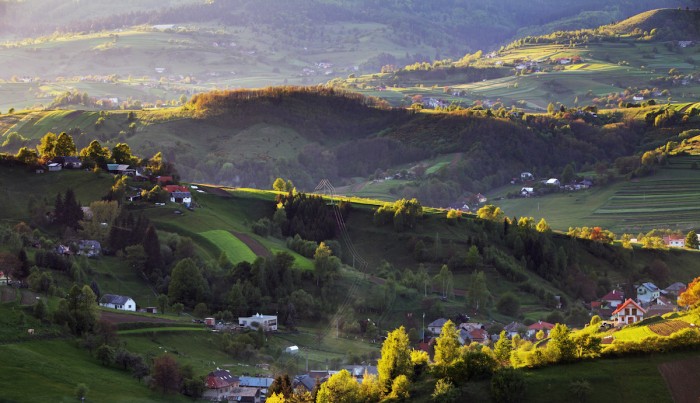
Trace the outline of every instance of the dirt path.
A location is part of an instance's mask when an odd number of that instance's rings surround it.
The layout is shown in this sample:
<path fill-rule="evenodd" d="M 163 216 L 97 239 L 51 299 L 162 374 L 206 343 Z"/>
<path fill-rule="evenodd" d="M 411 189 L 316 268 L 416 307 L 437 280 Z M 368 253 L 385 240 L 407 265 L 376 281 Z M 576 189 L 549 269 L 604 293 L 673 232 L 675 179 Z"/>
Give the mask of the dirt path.
<path fill-rule="evenodd" d="M 249 247 L 257 256 L 264 257 L 268 257 L 272 256 L 271 252 L 266 248 L 259 242 L 253 238 L 246 234 L 232 231 L 230 232 L 239 239 Z"/>
<path fill-rule="evenodd" d="M 660 364 L 658 368 L 661 373 L 672 396 L 675 403 L 696 403 L 700 401 L 700 390 L 697 386 L 700 375 L 700 355 L 693 358 Z"/>

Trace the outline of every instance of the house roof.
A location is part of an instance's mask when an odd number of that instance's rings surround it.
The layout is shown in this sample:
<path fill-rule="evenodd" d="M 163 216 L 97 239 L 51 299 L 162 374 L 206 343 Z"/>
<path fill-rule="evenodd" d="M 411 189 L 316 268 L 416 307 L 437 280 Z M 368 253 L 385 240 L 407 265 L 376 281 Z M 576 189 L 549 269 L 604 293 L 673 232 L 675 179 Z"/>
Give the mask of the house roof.
<path fill-rule="evenodd" d="M 511 323 L 505 326 L 504 329 L 507 332 L 517 332 L 522 328 L 525 326 L 521 323 L 517 322 L 511 322 Z"/>
<path fill-rule="evenodd" d="M 307 374 L 303 374 L 295 377 L 293 382 L 292 382 L 294 387 L 298 387 L 296 386 L 301 385 L 307 390 L 312 391 L 316 385 L 316 379 L 312 377 Z"/>
<path fill-rule="evenodd" d="M 228 370 L 217 369 L 217 370 L 210 372 L 207 377 L 207 386 L 211 389 L 215 389 L 224 388 L 229 386 L 239 381 L 238 377 L 233 376 Z"/>
<path fill-rule="evenodd" d="M 428 324 L 428 327 L 437 327 L 442 328 L 447 321 L 447 319 L 443 318 L 439 318 Z"/>
<path fill-rule="evenodd" d="M 614 301 L 618 300 L 620 301 L 624 300 L 624 295 L 621 291 L 617 290 L 613 290 L 601 298 L 601 300 L 606 301 Z"/>
<path fill-rule="evenodd" d="M 685 284 L 681 282 L 677 282 L 672 284 L 665 289 L 665 291 L 669 292 L 676 293 L 684 292 L 687 288 L 686 284 Z"/>
<path fill-rule="evenodd" d="M 128 169 L 129 167 L 129 165 L 123 164 L 107 164 L 107 170 L 110 171 L 124 171 Z"/>
<path fill-rule="evenodd" d="M 535 323 L 534 323 L 527 328 L 530 330 L 534 330 L 538 331 L 543 329 L 550 330 L 554 328 L 554 324 L 549 323 L 547 322 L 539 321 Z"/>
<path fill-rule="evenodd" d="M 644 314 L 645 312 L 646 314 L 646 310 L 644 309 L 632 299 L 627 299 L 624 303 L 620 304 L 615 311 L 613 311 L 612 315 L 614 315 L 621 311 L 626 307 L 630 305 L 633 305 Z"/>
<path fill-rule="evenodd" d="M 487 339 L 488 337 L 488 333 L 483 329 L 475 329 L 469 332 L 469 338 L 473 341 L 483 341 Z"/>
<path fill-rule="evenodd" d="M 105 303 L 109 304 L 122 305 L 126 303 L 132 297 L 110 294 L 105 294 L 100 298 L 100 303 Z"/>
<path fill-rule="evenodd" d="M 93 240 L 80 240 L 78 244 L 80 248 L 85 248 L 100 249 L 101 245 L 99 241 Z"/>
<path fill-rule="evenodd" d="M 177 192 L 186 192 L 190 193 L 186 186 L 174 185 L 166 185 L 161 188 L 170 193 Z"/>
<path fill-rule="evenodd" d="M 649 316 L 663 315 L 672 312 L 676 311 L 677 307 L 674 305 L 653 305 L 647 310 L 646 314 Z"/>
<path fill-rule="evenodd" d="M 274 380 L 273 378 L 261 377 L 240 376 L 239 381 L 241 386 L 247 386 L 259 388 L 267 388 L 271 385 Z"/>
<path fill-rule="evenodd" d="M 238 387 L 233 389 L 229 394 L 233 397 L 256 397 L 259 395 L 260 391 L 258 387 Z"/>
<path fill-rule="evenodd" d="M 660 289 L 654 284 L 650 282 L 644 282 L 646 283 L 641 283 L 643 284 L 639 287 L 644 287 L 648 289 L 649 291 L 653 292 L 660 291 Z"/>

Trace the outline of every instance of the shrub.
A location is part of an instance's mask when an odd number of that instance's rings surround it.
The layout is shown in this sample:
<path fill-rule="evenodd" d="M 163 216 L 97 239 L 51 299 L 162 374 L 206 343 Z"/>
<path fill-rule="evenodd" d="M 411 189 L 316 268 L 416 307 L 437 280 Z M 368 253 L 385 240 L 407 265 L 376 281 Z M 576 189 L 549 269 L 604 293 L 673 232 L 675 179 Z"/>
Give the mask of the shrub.
<path fill-rule="evenodd" d="M 526 383 L 521 371 L 511 368 L 504 368 L 496 372 L 495 372 L 491 380 L 491 391 L 492 399 L 497 403 L 514 403 L 524 401 L 524 396 L 526 388 Z"/>

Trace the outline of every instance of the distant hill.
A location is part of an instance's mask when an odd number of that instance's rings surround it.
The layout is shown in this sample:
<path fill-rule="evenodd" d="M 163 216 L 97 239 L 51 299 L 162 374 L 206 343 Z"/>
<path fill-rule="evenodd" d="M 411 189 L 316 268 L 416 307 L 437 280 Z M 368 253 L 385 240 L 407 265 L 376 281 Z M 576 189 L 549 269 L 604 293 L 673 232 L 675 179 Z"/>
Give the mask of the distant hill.
<path fill-rule="evenodd" d="M 700 39 L 700 10 L 664 9 L 656 9 L 647 11 L 631 17 L 610 26 L 602 27 L 602 29 L 617 34 L 630 34 L 644 32 L 658 31 L 656 38 L 664 40 L 695 40 Z"/>
<path fill-rule="evenodd" d="M 489 0 L 466 4 L 460 0 L 422 2 L 359 0 L 230 0 L 204 1 L 186 0 L 110 2 L 106 0 L 75 2 L 52 0 L 0 1 L 0 80 L 6 81 L 0 99 L 0 110 L 32 106 L 45 107 L 66 91 L 80 91 L 98 98 L 116 99 L 120 106 L 130 99 L 148 105 L 170 103 L 182 96 L 218 88 L 245 88 L 275 85 L 306 85 L 380 70 L 386 66 L 398 67 L 418 62 L 447 59 L 455 60 L 479 50 L 488 52 L 525 35 L 543 35 L 557 30 L 590 28 L 622 19 L 654 7 L 684 7 L 692 4 L 692 0 L 624 0 L 611 5 L 606 0 L 587 0 L 572 2 L 549 0 L 503 2 Z"/>
<path fill-rule="evenodd" d="M 388 108 L 383 101 L 333 89 L 281 87 L 271 89 L 226 91 L 197 95 L 183 108 L 135 111 L 135 121 L 130 123 L 125 110 L 104 113 L 85 111 L 47 111 L 0 116 L 5 136 L 17 132 L 4 150 L 14 152 L 23 144 L 35 144 L 48 131 L 72 133 L 79 147 L 85 147 L 93 137 L 110 147 L 124 140 L 147 157 L 161 150 L 167 159 L 175 164 L 184 180 L 266 188 L 279 176 L 291 179 L 299 189 L 311 189 L 324 177 L 339 185 L 352 182 L 357 178 L 383 178 L 386 172 L 416 171 L 418 182 L 426 186 L 414 191 L 428 205 L 441 206 L 451 203 L 463 192 L 483 192 L 506 183 L 522 171 L 535 171 L 541 176 L 558 175 L 568 163 L 590 167 L 597 161 L 613 162 L 616 158 L 630 155 L 650 141 L 663 141 L 690 109 L 667 121 L 670 127 L 662 130 L 652 124 L 614 112 L 599 111 L 598 117 L 580 110 L 563 111 L 559 116 L 525 114 L 519 111 L 476 109 L 447 113 L 421 113 L 414 110 Z M 422 161 L 453 153 L 460 153 L 447 168 L 421 172 Z M 433 182 L 438 183 L 442 190 L 430 189 Z M 693 115 L 688 124 L 697 120 Z"/>

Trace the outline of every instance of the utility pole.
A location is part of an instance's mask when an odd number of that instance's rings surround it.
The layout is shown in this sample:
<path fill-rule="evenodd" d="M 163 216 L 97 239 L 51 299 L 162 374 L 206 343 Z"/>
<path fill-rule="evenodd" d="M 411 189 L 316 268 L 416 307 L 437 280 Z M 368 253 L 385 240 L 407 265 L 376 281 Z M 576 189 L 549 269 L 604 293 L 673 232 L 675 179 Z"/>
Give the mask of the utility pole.
<path fill-rule="evenodd" d="M 425 333 L 425 326 L 424 324 L 425 314 L 423 311 L 422 318 L 422 335 L 421 342 L 424 343 L 425 341 L 424 335 Z"/>

